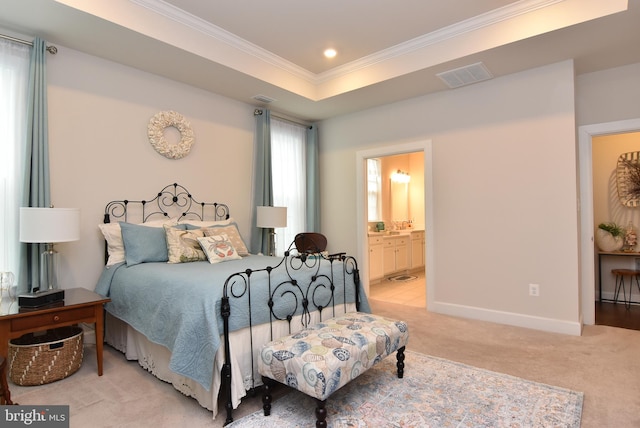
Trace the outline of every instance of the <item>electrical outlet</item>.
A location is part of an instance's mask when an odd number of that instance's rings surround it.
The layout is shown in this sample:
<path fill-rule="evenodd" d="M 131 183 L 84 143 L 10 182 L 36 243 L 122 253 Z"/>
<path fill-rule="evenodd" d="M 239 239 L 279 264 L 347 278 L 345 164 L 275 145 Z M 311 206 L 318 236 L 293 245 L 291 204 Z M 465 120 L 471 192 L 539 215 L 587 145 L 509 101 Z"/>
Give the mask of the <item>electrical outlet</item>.
<path fill-rule="evenodd" d="M 540 288 L 539 284 L 529 284 L 529 295 L 531 296 L 538 297 L 540 294 Z"/>

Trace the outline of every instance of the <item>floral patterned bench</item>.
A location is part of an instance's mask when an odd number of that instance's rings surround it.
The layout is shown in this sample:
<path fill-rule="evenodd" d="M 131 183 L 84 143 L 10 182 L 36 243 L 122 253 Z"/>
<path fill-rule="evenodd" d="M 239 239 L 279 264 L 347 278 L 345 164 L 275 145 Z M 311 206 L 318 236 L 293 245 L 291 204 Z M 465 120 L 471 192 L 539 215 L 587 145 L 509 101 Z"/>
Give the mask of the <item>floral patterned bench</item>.
<path fill-rule="evenodd" d="M 408 325 L 403 322 L 368 313 L 353 312 L 321 322 L 292 335 L 275 340 L 263 346 L 258 361 L 258 371 L 263 377 L 264 386 L 263 399 L 263 408 L 265 416 L 270 415 L 272 379 L 317 399 L 316 418 L 316 427 L 326 427 L 326 413 L 325 402 L 331 394 L 392 353 L 397 351 L 397 363 L 398 377 L 402 379 L 404 372 L 404 350 L 409 338 Z"/>

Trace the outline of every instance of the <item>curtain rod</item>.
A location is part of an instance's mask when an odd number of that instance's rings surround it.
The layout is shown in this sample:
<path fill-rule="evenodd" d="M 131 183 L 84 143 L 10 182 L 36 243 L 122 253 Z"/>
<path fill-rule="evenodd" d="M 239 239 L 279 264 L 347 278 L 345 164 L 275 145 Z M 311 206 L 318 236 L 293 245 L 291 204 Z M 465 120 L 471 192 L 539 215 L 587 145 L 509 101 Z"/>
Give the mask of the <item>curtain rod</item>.
<path fill-rule="evenodd" d="M 285 117 L 276 113 L 272 111 L 270 115 L 280 120 L 311 129 L 313 128 L 313 125 L 312 125 L 308 123 L 300 122 L 287 117 Z M 254 111 L 254 116 L 258 115 L 262 115 L 263 111 L 262 109 L 258 108 L 257 107 Z"/>
<path fill-rule="evenodd" d="M 0 38 L 15 42 L 26 45 L 33 46 L 32 42 L 13 37 L 11 36 L 0 34 Z M 57 47 L 52 45 L 50 45 L 46 47 L 46 49 L 49 53 L 55 55 L 57 52 Z"/>

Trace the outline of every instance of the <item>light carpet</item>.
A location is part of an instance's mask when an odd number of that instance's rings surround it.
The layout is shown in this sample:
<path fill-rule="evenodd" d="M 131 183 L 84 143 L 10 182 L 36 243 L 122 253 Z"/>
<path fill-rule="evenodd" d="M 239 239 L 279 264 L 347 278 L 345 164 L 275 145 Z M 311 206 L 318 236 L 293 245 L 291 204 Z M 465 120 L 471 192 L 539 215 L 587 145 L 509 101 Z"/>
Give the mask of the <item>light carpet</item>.
<path fill-rule="evenodd" d="M 396 356 L 390 356 L 332 395 L 326 403 L 328 427 L 513 427 L 580 427 L 583 393 L 531 381 L 413 352 L 406 351 L 404 379 L 397 379 Z M 237 428 L 252 427 L 315 427 L 315 400 L 297 391 L 292 391 L 285 396 L 273 402 L 271 415 L 266 418 L 261 410 L 232 423 L 229 427 Z"/>

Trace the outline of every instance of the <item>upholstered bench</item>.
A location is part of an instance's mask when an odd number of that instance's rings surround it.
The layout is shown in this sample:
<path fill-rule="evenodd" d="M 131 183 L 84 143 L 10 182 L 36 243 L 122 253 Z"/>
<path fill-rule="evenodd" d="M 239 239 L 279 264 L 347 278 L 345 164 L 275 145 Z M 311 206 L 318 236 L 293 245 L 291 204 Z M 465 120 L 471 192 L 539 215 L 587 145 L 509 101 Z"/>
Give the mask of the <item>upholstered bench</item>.
<path fill-rule="evenodd" d="M 326 415 L 325 402 L 331 394 L 392 353 L 397 351 L 397 363 L 398 377 L 402 379 L 404 372 L 404 351 L 409 335 L 407 323 L 368 313 L 354 312 L 330 319 L 307 328 L 295 334 L 280 338 L 264 345 L 258 360 L 258 371 L 263 377 L 264 386 L 263 399 L 263 408 L 265 416 L 270 415 L 272 379 L 315 398 L 317 402 L 316 415 L 316 427 L 326 427 Z"/>

